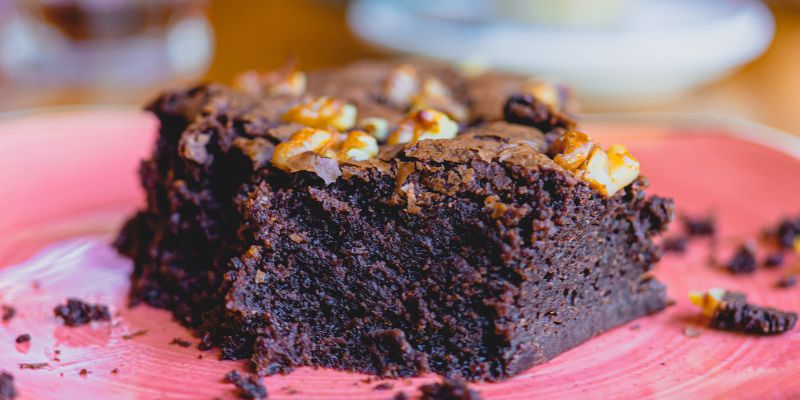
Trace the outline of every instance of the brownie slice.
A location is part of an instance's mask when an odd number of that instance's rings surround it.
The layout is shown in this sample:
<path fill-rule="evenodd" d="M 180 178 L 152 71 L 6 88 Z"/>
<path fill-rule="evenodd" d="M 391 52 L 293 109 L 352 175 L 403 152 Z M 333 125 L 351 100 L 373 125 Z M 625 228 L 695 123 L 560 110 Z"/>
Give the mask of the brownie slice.
<path fill-rule="evenodd" d="M 308 92 L 303 96 L 251 96 L 213 84 L 165 93 L 148 107 L 162 122 L 153 157 L 143 162 L 140 171 L 148 205 L 125 225 L 116 245 L 135 262 L 130 299 L 172 310 L 179 321 L 196 328 L 204 343 L 221 347 L 223 358 L 251 358 L 259 374 L 287 372 L 298 366 L 313 365 L 392 376 L 413 376 L 430 371 L 475 380 L 500 380 L 547 360 L 603 331 L 665 307 L 664 287 L 648 273 L 660 255 L 652 240 L 672 218 L 672 202 L 645 194 L 646 178 L 641 178 L 609 198 L 555 163 L 546 153 L 550 141 L 575 123 L 528 94 L 514 96 L 491 115 L 460 122 L 461 134 L 453 140 L 423 140 L 415 144 L 383 145 L 377 158 L 339 163 L 312 153 L 302 154 L 286 172 L 269 164 L 274 148 L 303 126 L 280 120 L 287 109 L 309 97 L 332 94 L 358 104 L 359 115 L 386 118 L 392 124 L 408 110 L 383 98 L 375 88 L 398 64 L 361 63 L 342 69 L 310 74 Z M 475 109 L 474 86 L 479 80 L 463 78 L 451 70 L 423 66 L 418 70 L 444 82 L 455 99 Z"/>

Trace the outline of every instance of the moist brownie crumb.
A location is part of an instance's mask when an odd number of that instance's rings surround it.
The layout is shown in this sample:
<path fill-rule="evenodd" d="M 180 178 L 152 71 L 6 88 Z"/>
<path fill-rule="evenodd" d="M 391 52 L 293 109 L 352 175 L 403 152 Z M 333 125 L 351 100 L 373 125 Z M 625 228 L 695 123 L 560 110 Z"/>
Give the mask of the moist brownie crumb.
<path fill-rule="evenodd" d="M 422 395 L 419 399 L 424 400 L 481 400 L 479 393 L 470 388 L 466 382 L 458 378 L 454 379 L 448 378 L 443 378 L 441 382 L 424 385 L 420 388 Z"/>
<path fill-rule="evenodd" d="M 684 215 L 682 219 L 684 230 L 688 236 L 713 236 L 716 231 L 716 221 L 713 215 L 709 215 L 697 217 L 692 217 Z"/>
<path fill-rule="evenodd" d="M 785 258 L 784 253 L 779 251 L 770 253 L 766 256 L 763 263 L 765 267 L 771 267 L 769 268 L 777 267 L 783 265 Z"/>
<path fill-rule="evenodd" d="M 117 375 L 119 373 L 119 369 L 117 368 L 115 368 L 111 370 L 111 374 L 113 375 Z"/>
<path fill-rule="evenodd" d="M 383 382 L 385 383 L 381 383 L 373 387 L 373 390 L 388 390 L 393 388 L 395 386 L 390 382 Z"/>
<path fill-rule="evenodd" d="M 797 314 L 793 312 L 784 312 L 772 308 L 759 306 L 748 303 L 745 294 L 736 292 L 726 292 L 718 306 L 711 320 L 711 326 L 716 329 L 738 331 L 753 334 L 766 335 L 779 334 L 793 329 L 797 321 Z"/>
<path fill-rule="evenodd" d="M 16 314 L 16 310 L 13 306 L 7 305 L 2 305 L 2 321 L 6 322 L 11 320 Z"/>
<path fill-rule="evenodd" d="M 731 273 L 738 274 L 746 274 L 753 273 L 756 268 L 756 258 L 755 251 L 752 244 L 744 244 L 738 248 L 726 266 Z"/>
<path fill-rule="evenodd" d="M 45 368 L 49 366 L 49 363 L 45 362 L 41 362 L 39 363 L 19 363 L 18 366 L 21 369 L 36 370 Z"/>
<path fill-rule="evenodd" d="M 784 248 L 791 249 L 794 247 L 796 239 L 800 236 L 800 215 L 792 218 L 785 218 L 779 221 L 777 229 L 775 231 L 779 245 Z"/>
<path fill-rule="evenodd" d="M 120 337 L 124 340 L 130 340 L 137 337 L 147 334 L 148 330 L 144 329 L 140 329 L 129 333 L 124 334 Z"/>
<path fill-rule="evenodd" d="M 169 343 L 172 345 L 176 345 L 187 348 L 191 346 L 192 344 L 191 342 L 180 338 L 173 338 L 173 340 Z"/>
<path fill-rule="evenodd" d="M 17 337 L 15 340 L 17 344 L 20 344 L 28 342 L 31 340 L 31 336 L 28 334 L 22 334 L 18 336 Z"/>
<path fill-rule="evenodd" d="M 79 371 L 79 375 L 84 378 L 86 378 L 90 372 L 86 369 L 84 368 Z"/>
<path fill-rule="evenodd" d="M 238 396 L 243 399 L 267 399 L 268 397 L 267 390 L 257 377 L 251 376 L 244 377 L 237 371 L 233 370 L 226 374 L 223 380 L 224 382 L 234 384 L 236 387 L 238 392 Z"/>
<path fill-rule="evenodd" d="M 795 286 L 797 283 L 797 275 L 795 274 L 791 274 L 793 275 L 786 276 L 782 278 L 777 282 L 777 286 L 780 288 L 789 288 Z"/>
<path fill-rule="evenodd" d="M 100 304 L 90 304 L 76 298 L 69 298 L 66 305 L 59 305 L 54 308 L 54 312 L 55 316 L 62 318 L 66 326 L 78 326 L 87 324 L 93 321 L 111 321 L 111 316 L 107 306 Z"/>
<path fill-rule="evenodd" d="M 409 396 L 404 392 L 401 391 L 397 393 L 396 394 L 393 398 L 393 400 L 409 400 Z"/>
<path fill-rule="evenodd" d="M 671 236 L 673 237 L 668 237 L 663 240 L 662 247 L 665 252 L 670 252 L 682 254 L 686 252 L 688 240 L 685 236 Z"/>
<path fill-rule="evenodd" d="M 15 398 L 17 394 L 16 390 L 14 386 L 14 380 L 13 375 L 3 370 L 0 374 L 0 400 L 11 400 Z"/>

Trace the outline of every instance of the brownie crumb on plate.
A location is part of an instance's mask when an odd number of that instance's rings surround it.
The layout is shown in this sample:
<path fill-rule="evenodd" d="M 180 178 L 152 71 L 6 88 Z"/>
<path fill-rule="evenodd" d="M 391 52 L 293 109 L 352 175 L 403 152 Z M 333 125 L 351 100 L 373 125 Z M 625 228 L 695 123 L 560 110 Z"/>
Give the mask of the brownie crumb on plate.
<path fill-rule="evenodd" d="M 779 222 L 775 232 L 779 243 L 781 247 L 788 249 L 793 249 L 799 237 L 800 239 L 800 216 L 789 218 L 784 218 Z"/>
<path fill-rule="evenodd" d="M 675 236 L 667 237 L 662 241 L 662 247 L 665 252 L 670 252 L 682 254 L 686 252 L 687 248 L 688 241 L 687 237 L 678 235 L 680 236 Z"/>
<path fill-rule="evenodd" d="M 15 340 L 15 342 L 19 344 L 28 342 L 31 340 L 31 336 L 28 334 L 20 334 Z"/>
<path fill-rule="evenodd" d="M 2 321 L 6 322 L 9 321 L 14 318 L 16 314 L 16 310 L 13 306 L 7 305 L 3 305 L 0 307 L 1 311 L 1 315 Z"/>
<path fill-rule="evenodd" d="M 758 306 L 747 302 L 746 294 L 737 292 L 726 292 L 718 306 L 711 320 L 711 327 L 722 330 L 731 330 L 754 334 L 768 335 L 784 333 L 794 328 L 797 321 L 797 314 L 793 312 L 786 312 L 767 307 Z"/>
<path fill-rule="evenodd" d="M 0 400 L 11 400 L 16 398 L 17 393 L 14 384 L 14 379 L 13 375 L 3 370 L 0 374 Z"/>
<path fill-rule="evenodd" d="M 236 386 L 238 392 L 238 396 L 243 399 L 267 399 L 268 397 L 267 390 L 257 377 L 251 376 L 244 377 L 237 371 L 233 370 L 226 374 L 223 380 L 224 382 L 232 384 Z"/>
<path fill-rule="evenodd" d="M 178 345 L 178 346 L 187 348 L 191 346 L 192 344 L 190 341 L 179 338 L 173 338 L 171 342 L 169 343 L 172 345 Z"/>
<path fill-rule="evenodd" d="M 87 324 L 93 321 L 110 321 L 111 317 L 108 306 L 100 304 L 90 304 L 76 298 L 69 298 L 66 304 L 59 305 L 54 308 L 54 314 L 62 319 L 67 326 L 78 326 Z"/>
<path fill-rule="evenodd" d="M 791 274 L 793 275 L 789 275 L 782 278 L 777 282 L 777 286 L 780 288 L 789 288 L 795 286 L 797 283 L 797 275 L 795 274 Z"/>
<path fill-rule="evenodd" d="M 85 368 L 84 368 L 79 371 L 79 375 L 84 378 L 86 378 L 90 372 Z"/>
<path fill-rule="evenodd" d="M 395 386 L 390 382 L 383 382 L 385 383 L 381 383 L 373 387 L 373 390 L 388 390 L 393 388 Z"/>
<path fill-rule="evenodd" d="M 771 268 L 780 266 L 784 264 L 785 257 L 784 253 L 779 251 L 770 253 L 766 256 L 763 263 L 765 267 Z"/>
<path fill-rule="evenodd" d="M 424 385 L 420 388 L 421 394 L 420 400 L 480 400 L 481 398 L 478 392 L 470 388 L 466 382 L 460 379 L 443 378 L 441 382 Z"/>
<path fill-rule="evenodd" d="M 409 400 L 409 396 L 404 392 L 400 391 L 401 392 L 397 392 L 393 398 L 393 400 Z"/>
<path fill-rule="evenodd" d="M 748 274 L 754 272 L 757 264 L 754 246 L 750 243 L 739 246 L 730 260 L 726 265 L 726 267 L 732 274 Z"/>
<path fill-rule="evenodd" d="M 684 215 L 682 218 L 683 226 L 686 233 L 690 236 L 713 236 L 716 232 L 716 221 L 713 215 L 709 215 L 694 217 Z"/>
<path fill-rule="evenodd" d="M 146 329 L 140 329 L 129 333 L 124 334 L 121 336 L 123 340 L 130 340 L 137 337 L 147 334 L 148 330 Z"/>
<path fill-rule="evenodd" d="M 42 362 L 38 363 L 19 363 L 18 366 L 20 369 L 27 370 L 37 370 L 45 368 L 49 366 L 49 363 L 45 362 Z"/>
<path fill-rule="evenodd" d="M 111 370 L 111 374 L 113 375 L 117 375 L 119 373 L 119 369 L 117 368 L 115 368 Z"/>

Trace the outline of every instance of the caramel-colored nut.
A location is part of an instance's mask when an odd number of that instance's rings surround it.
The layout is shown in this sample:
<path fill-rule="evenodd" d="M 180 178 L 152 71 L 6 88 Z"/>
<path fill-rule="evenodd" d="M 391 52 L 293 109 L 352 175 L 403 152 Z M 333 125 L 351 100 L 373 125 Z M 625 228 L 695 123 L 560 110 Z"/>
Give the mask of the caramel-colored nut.
<path fill-rule="evenodd" d="M 606 196 L 611 196 L 621 189 L 635 181 L 640 171 L 640 163 L 628 151 L 623 145 L 615 144 L 604 150 L 599 146 L 595 145 L 590 137 L 583 133 L 575 131 L 569 131 L 554 141 L 550 148 L 550 154 L 555 154 L 553 158 L 554 162 L 566 169 L 575 172 L 576 176 L 586 181 L 594 188 Z"/>
<path fill-rule="evenodd" d="M 713 317 L 713 316 L 723 299 L 726 293 L 725 289 L 719 288 L 713 288 L 704 293 L 702 292 L 693 291 L 689 293 L 689 298 L 691 303 L 701 308 L 703 315 L 709 317 Z"/>
<path fill-rule="evenodd" d="M 554 141 L 549 151 L 556 154 L 553 159 L 558 164 L 564 168 L 573 171 L 579 168 L 587 159 L 594 145 L 590 137 L 584 133 L 576 131 L 569 131 Z"/>
<path fill-rule="evenodd" d="M 335 98 L 324 96 L 293 106 L 283 116 L 284 120 L 301 124 L 316 128 L 327 128 L 332 127 L 339 130 L 346 130 L 351 128 L 355 125 L 357 111 L 355 106 Z"/>
<path fill-rule="evenodd" d="M 389 102 L 397 106 L 404 108 L 408 106 L 412 98 L 419 90 L 420 83 L 417 70 L 413 66 L 406 64 L 402 64 L 390 71 L 384 84 L 384 94 Z"/>
<path fill-rule="evenodd" d="M 637 159 L 633 157 L 623 145 L 617 144 L 612 144 L 606 151 L 608 155 L 609 171 L 612 180 L 622 188 L 632 183 L 639 176 L 640 168 L 640 164 Z"/>
<path fill-rule="evenodd" d="M 411 111 L 416 111 L 428 108 L 436 109 L 446 113 L 455 120 L 464 121 L 468 116 L 468 109 L 454 99 L 449 89 L 439 80 L 435 78 L 430 77 L 425 79 L 419 92 L 411 100 Z"/>
<path fill-rule="evenodd" d="M 320 153 L 328 147 L 332 145 L 335 139 L 335 134 L 327 130 L 311 128 L 304 128 L 294 134 L 286 141 L 277 145 L 274 150 L 273 156 L 271 161 L 273 165 L 281 169 L 287 170 L 287 161 L 291 158 L 305 152 L 311 152 Z"/>
<path fill-rule="evenodd" d="M 553 109 L 557 110 L 561 108 L 562 99 L 558 89 L 556 86 L 546 81 L 538 79 L 532 79 L 523 84 L 522 91 L 535 97 L 540 101 Z"/>
<path fill-rule="evenodd" d="M 340 161 L 360 161 L 367 160 L 376 156 L 379 151 L 377 140 L 372 136 L 362 131 L 351 131 L 346 137 L 339 148 L 337 158 Z"/>
<path fill-rule="evenodd" d="M 458 125 L 444 113 L 433 109 L 423 109 L 411 113 L 399 123 L 398 127 L 390 134 L 387 143 L 389 144 L 414 143 L 421 140 L 432 139 L 451 139 L 457 136 L 458 130 Z"/>
<path fill-rule="evenodd" d="M 389 132 L 389 123 L 386 119 L 382 118 L 374 117 L 368 117 L 370 118 L 365 118 L 360 121 L 359 127 L 379 141 L 384 141 L 387 139 Z"/>
<path fill-rule="evenodd" d="M 284 70 L 277 70 L 268 72 L 264 74 L 260 74 L 255 71 L 247 71 L 236 78 L 235 85 L 238 88 L 248 93 L 256 95 L 264 95 L 262 94 L 275 95 L 302 96 L 306 89 L 306 76 L 302 71 Z"/>

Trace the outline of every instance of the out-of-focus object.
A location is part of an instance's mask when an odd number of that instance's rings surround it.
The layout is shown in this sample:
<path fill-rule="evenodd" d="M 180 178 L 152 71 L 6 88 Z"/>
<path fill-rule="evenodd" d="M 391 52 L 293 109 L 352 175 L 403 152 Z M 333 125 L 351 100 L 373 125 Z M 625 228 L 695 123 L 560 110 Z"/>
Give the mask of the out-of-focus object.
<path fill-rule="evenodd" d="M 356 0 L 351 4 L 348 15 L 349 23 L 355 33 L 368 42 L 391 50 L 507 70 L 535 74 L 564 81 L 574 86 L 584 101 L 625 104 L 660 101 L 702 84 L 719 78 L 763 53 L 771 42 L 774 31 L 774 21 L 767 7 L 755 0 L 726 1 L 666 0 L 494 0 L 394 0 L 390 1 Z"/>
<path fill-rule="evenodd" d="M 24 92 L 28 96 L 66 89 L 98 91 L 97 99 L 114 101 L 122 99 L 115 94 L 178 80 L 190 80 L 199 78 L 208 66 L 213 49 L 213 34 L 204 14 L 205 0 L 18 0 L 0 8 L 0 82 L 4 91 Z"/>

